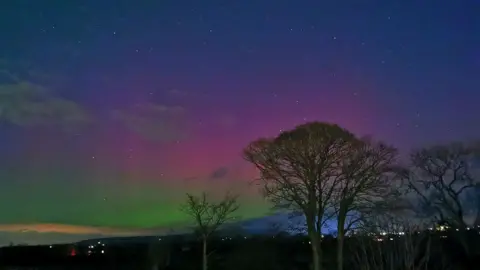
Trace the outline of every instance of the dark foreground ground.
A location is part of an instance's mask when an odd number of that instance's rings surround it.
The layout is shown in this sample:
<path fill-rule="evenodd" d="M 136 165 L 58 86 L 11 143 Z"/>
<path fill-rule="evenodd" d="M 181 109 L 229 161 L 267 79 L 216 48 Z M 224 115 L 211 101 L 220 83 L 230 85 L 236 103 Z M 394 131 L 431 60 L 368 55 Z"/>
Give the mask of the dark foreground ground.
<path fill-rule="evenodd" d="M 42 246 L 13 246 L 0 248 L 0 270 L 13 269 L 37 269 L 45 270 L 68 269 L 81 269 L 85 270 L 104 269 L 131 270 L 153 269 L 190 270 L 201 269 L 201 243 L 191 238 L 176 236 L 168 238 L 148 237 L 114 241 L 110 239 L 94 240 L 68 245 Z M 478 231 L 469 231 L 468 236 L 461 239 L 468 239 L 468 243 L 459 241 L 458 232 L 422 233 L 412 238 L 400 235 L 392 235 L 369 237 L 351 237 L 346 240 L 344 262 L 344 269 L 353 270 L 360 269 L 360 266 L 371 265 L 370 270 L 380 269 L 385 270 L 394 268 L 378 267 L 378 262 L 393 263 L 400 266 L 396 269 L 406 269 L 406 264 L 423 264 L 428 261 L 428 270 L 465 269 L 480 269 L 480 236 Z M 231 237 L 219 237 L 210 241 L 209 270 L 300 270 L 309 269 L 311 253 L 308 239 L 302 236 L 279 236 Z M 323 244 L 325 270 L 335 269 L 336 243 L 335 238 L 325 237 Z M 468 254 L 464 251 L 468 245 Z M 414 268 L 420 270 L 426 268 Z"/>

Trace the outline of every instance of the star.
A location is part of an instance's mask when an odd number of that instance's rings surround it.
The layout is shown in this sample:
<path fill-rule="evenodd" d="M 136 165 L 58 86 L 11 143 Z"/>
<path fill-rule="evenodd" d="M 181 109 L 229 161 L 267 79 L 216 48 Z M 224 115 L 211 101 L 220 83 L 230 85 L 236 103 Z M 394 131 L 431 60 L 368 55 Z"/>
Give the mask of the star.
<path fill-rule="evenodd" d="M 407 156 L 414 146 L 425 146 L 448 139 L 457 140 L 479 136 L 480 126 L 467 123 L 475 123 L 475 101 L 480 100 L 475 62 L 479 50 L 472 43 L 480 33 L 462 22 L 478 25 L 472 4 L 449 0 L 445 5 L 417 5 L 412 1 L 401 1 L 404 6 L 366 5 L 361 11 L 345 9 L 343 1 L 330 1 L 329 5 L 279 4 L 272 8 L 257 1 L 225 1 L 221 6 L 211 0 L 191 1 L 188 7 L 169 1 L 153 1 L 145 6 L 126 1 L 120 6 L 97 5 L 92 1 L 82 1 L 82 7 L 72 1 L 53 1 L 48 5 L 11 5 L 2 18 L 5 25 L 0 50 L 7 61 L 0 60 L 0 97 L 12 86 L 2 71 L 10 68 L 19 83 L 19 112 L 15 108 L 17 96 L 7 103 L 9 112 L 0 112 L 0 159 L 7 161 L 7 170 L 0 170 L 0 205 L 16 204 L 21 211 L 3 211 L 0 223 L 32 223 L 38 220 L 78 226 L 126 229 L 136 233 L 138 228 L 159 227 L 185 223 L 177 209 L 185 192 L 211 191 L 218 195 L 231 188 L 238 188 L 247 219 L 264 214 L 270 206 L 255 192 L 243 193 L 252 175 L 248 175 L 240 157 L 242 149 L 258 138 L 274 136 L 310 121 L 328 122 L 339 125 L 360 137 L 366 134 L 398 147 L 401 156 Z M 6 181 L 13 178 L 31 187 L 31 175 L 43 180 L 44 189 L 22 189 L 22 196 L 10 196 L 19 189 Z M 207 179 L 212 171 L 228 167 L 228 177 L 212 185 Z M 47 121 L 43 127 L 30 126 L 30 122 L 41 122 L 43 117 L 61 118 L 68 128 Z M 33 69 L 59 77 L 59 82 L 41 76 L 33 78 Z M 68 101 L 60 113 L 53 108 L 62 98 Z M 41 84 L 39 92 L 30 95 L 28 87 Z M 425 25 L 425 11 L 449 16 L 430 16 Z M 68 115 L 77 108 L 85 113 Z M 46 104 L 35 104 L 46 96 Z M 82 213 L 81 219 L 68 213 Z M 325 16 L 316 16 L 321 7 Z M 340 10 L 343 16 L 330 16 Z M 452 58 L 452 48 L 459 52 Z M 183 181 L 195 175 L 195 180 Z M 169 213 L 165 218 L 157 213 Z"/>

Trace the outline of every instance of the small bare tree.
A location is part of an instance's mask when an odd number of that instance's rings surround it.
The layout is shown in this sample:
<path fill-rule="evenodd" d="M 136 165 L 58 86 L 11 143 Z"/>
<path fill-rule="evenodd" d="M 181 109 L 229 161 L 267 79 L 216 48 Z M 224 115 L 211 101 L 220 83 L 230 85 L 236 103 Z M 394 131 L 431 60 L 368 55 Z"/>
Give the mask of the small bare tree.
<path fill-rule="evenodd" d="M 208 270 L 208 265 L 207 242 L 209 237 L 223 225 L 235 219 L 233 215 L 239 208 L 239 205 L 237 201 L 237 196 L 233 196 L 228 192 L 223 199 L 217 202 L 210 201 L 206 193 L 204 192 L 199 196 L 195 196 L 191 194 L 187 194 L 187 198 L 186 203 L 182 206 L 181 210 L 188 215 L 195 221 L 196 231 L 200 235 L 202 242 L 202 270 Z"/>
<path fill-rule="evenodd" d="M 386 211 L 391 210 L 388 206 L 398 197 L 394 187 L 395 174 L 393 169 L 397 158 L 397 150 L 392 147 L 367 139 L 351 143 L 348 151 L 349 155 L 342 161 L 341 173 L 342 179 L 335 190 L 337 221 L 337 270 L 343 270 L 343 246 L 345 234 L 356 225 L 370 213 L 377 212 L 382 208 Z"/>
<path fill-rule="evenodd" d="M 292 130 L 283 132 L 275 138 L 265 139 L 260 139 L 251 143 L 244 151 L 244 158 L 255 166 L 261 172 L 258 180 L 264 195 L 275 207 L 305 215 L 307 231 L 311 244 L 314 270 L 321 269 L 322 254 L 321 247 L 322 226 L 332 215 L 335 203 L 334 192 L 341 178 L 339 174 L 342 160 L 348 156 L 348 150 L 350 142 L 356 139 L 354 135 L 341 127 L 333 124 L 313 122 L 298 126 Z"/>

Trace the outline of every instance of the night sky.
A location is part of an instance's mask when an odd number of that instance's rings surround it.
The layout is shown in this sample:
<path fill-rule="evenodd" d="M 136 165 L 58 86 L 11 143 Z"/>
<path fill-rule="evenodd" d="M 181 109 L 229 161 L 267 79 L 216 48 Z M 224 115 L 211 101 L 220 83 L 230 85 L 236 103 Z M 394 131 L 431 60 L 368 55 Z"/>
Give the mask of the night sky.
<path fill-rule="evenodd" d="M 241 195 L 241 216 L 246 219 L 267 216 L 269 207 L 260 196 L 256 187 L 249 184 L 256 172 L 241 157 L 242 148 L 259 137 L 273 135 L 310 120 L 335 122 L 359 135 L 370 135 L 396 145 L 405 154 L 413 147 L 454 140 L 468 140 L 480 137 L 479 113 L 480 89 L 480 5 L 478 1 L 417 0 L 325 1 L 321 0 L 163 1 L 53 1 L 18 1 L 1 4 L 0 13 L 0 109 L 26 110 L 33 119 L 0 116 L 0 245 L 11 242 L 47 243 L 101 235 L 134 234 L 157 232 L 184 227 L 189 221 L 178 209 L 186 192 L 208 191 L 219 196 L 228 189 Z M 47 92 L 38 106 L 33 107 L 22 97 L 19 85 L 42 86 Z M 7 99 L 1 95 L 5 89 L 15 89 Z M 63 114 L 49 113 L 59 103 Z M 266 217 L 255 226 L 269 223 Z"/>

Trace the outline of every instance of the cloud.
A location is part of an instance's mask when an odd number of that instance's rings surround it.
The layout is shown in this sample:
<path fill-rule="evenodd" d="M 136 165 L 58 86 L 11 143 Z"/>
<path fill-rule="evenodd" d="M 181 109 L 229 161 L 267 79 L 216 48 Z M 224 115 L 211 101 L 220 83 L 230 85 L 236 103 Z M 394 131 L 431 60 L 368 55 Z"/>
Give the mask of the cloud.
<path fill-rule="evenodd" d="M 90 118 L 87 112 L 79 105 L 75 102 L 52 95 L 48 89 L 38 85 L 23 81 L 0 84 L 0 122 L 5 122 L 22 127 L 43 126 L 57 126 L 66 129 L 70 129 L 90 122 Z"/>
<path fill-rule="evenodd" d="M 129 110 L 116 110 L 112 112 L 112 117 L 117 120 L 123 123 L 125 127 L 149 140 L 157 142 L 171 142 L 185 139 L 188 134 L 186 126 L 186 112 L 184 108 L 177 106 L 167 106 L 151 103 L 146 103 L 142 104 L 138 104 Z"/>
<path fill-rule="evenodd" d="M 0 247 L 5 246 L 9 246 L 10 244 L 19 245 L 42 245 L 61 244 L 65 244 L 77 242 L 88 239 L 102 238 L 102 235 L 89 234 L 85 235 L 68 234 L 60 233 L 49 233 L 27 232 L 0 232 Z"/>
<path fill-rule="evenodd" d="M 105 227 L 85 226 L 64 224 L 42 223 L 40 224 L 0 224 L 0 232 L 7 232 L 24 233 L 28 232 L 47 233 L 77 234 L 83 235 L 90 234 L 109 236 L 136 235 L 139 235 L 155 233 L 159 233 L 167 231 L 170 228 L 161 228 L 141 229 L 117 228 Z"/>
<path fill-rule="evenodd" d="M 0 246 L 5 246 L 11 243 L 18 244 L 38 245 L 47 244 L 51 244 L 70 243 L 93 238 L 135 236 L 164 235 L 174 232 L 178 230 L 172 231 L 171 227 L 167 227 L 144 229 L 133 228 L 131 229 L 124 229 L 105 227 L 82 226 L 59 224 L 10 224 L 4 225 L 0 224 Z M 178 231 L 183 231 L 180 227 Z"/>
<path fill-rule="evenodd" d="M 220 167 L 213 171 L 210 176 L 210 179 L 217 179 L 225 177 L 227 175 L 229 171 L 227 167 Z"/>

